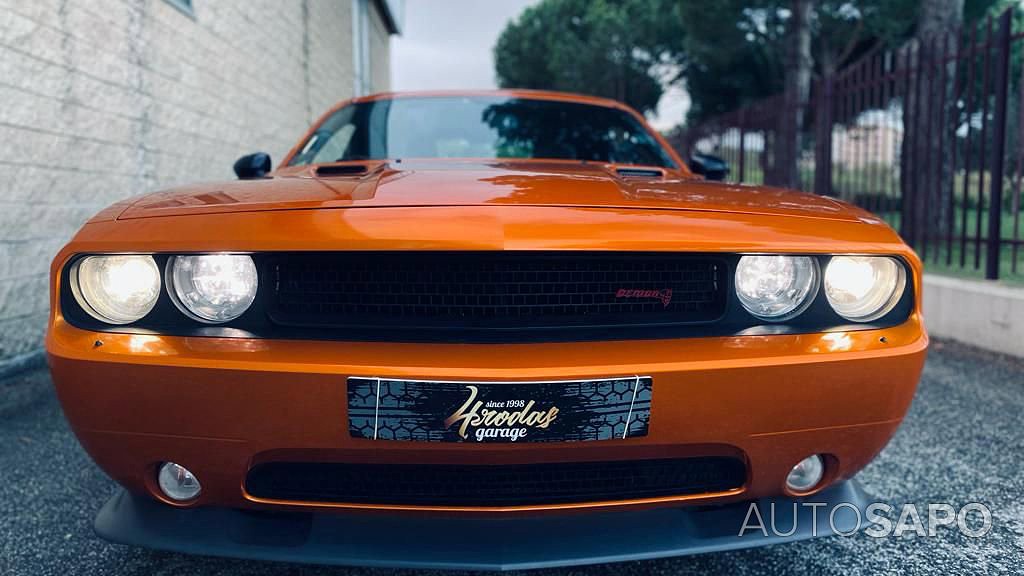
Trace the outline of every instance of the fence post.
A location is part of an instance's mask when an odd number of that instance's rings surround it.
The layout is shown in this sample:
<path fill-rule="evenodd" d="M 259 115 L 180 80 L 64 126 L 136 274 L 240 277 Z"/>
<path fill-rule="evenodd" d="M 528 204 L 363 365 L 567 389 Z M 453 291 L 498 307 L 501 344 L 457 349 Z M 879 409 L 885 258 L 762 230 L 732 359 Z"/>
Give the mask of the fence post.
<path fill-rule="evenodd" d="M 744 183 L 745 179 L 745 150 L 746 128 L 746 108 L 744 107 L 739 114 L 739 156 L 737 164 L 738 164 L 738 176 L 737 181 L 740 183 Z"/>
<path fill-rule="evenodd" d="M 914 138 L 916 134 L 913 112 L 914 107 L 910 105 L 913 85 L 913 59 L 914 45 L 908 43 L 903 50 L 903 62 L 904 70 L 902 98 L 903 102 L 903 122 L 905 127 L 901 144 L 900 163 L 900 223 L 899 234 L 907 243 L 913 246 L 913 239 L 910 235 L 912 228 L 912 193 L 911 174 L 913 167 L 913 163 L 910 152 L 914 151 Z"/>
<path fill-rule="evenodd" d="M 1012 9 L 1008 9 L 1000 17 L 999 23 L 997 64 L 995 82 L 995 102 L 993 134 L 993 153 L 991 167 L 988 224 L 988 235 L 985 279 L 996 280 L 1000 276 L 1002 201 L 1007 114 L 1007 107 L 1011 42 Z"/>
<path fill-rule="evenodd" d="M 834 95 L 834 73 L 826 72 L 821 78 L 819 86 L 819 96 L 817 100 L 815 123 L 815 130 L 816 134 L 814 192 L 819 195 L 832 196 L 832 125 L 833 121 L 832 110 Z"/>

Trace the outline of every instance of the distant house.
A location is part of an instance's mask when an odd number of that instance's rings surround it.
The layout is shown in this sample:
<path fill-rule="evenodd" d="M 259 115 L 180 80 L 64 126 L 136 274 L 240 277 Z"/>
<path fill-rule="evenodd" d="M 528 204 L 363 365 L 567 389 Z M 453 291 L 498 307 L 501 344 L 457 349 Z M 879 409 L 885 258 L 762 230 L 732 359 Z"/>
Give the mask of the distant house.
<path fill-rule="evenodd" d="M 835 125 L 832 132 L 832 156 L 834 165 L 848 169 L 864 168 L 870 165 L 898 166 L 899 155 L 903 136 L 903 130 L 901 124 L 881 121 L 865 121 L 851 127 Z"/>

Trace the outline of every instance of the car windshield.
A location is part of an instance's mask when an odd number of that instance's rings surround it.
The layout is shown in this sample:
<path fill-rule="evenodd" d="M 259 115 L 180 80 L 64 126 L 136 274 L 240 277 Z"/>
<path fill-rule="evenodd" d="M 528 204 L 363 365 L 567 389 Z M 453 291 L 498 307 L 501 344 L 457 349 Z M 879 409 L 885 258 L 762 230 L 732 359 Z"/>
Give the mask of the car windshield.
<path fill-rule="evenodd" d="M 324 121 L 290 161 L 290 165 L 379 159 L 422 158 L 518 158 L 563 159 L 669 167 L 676 166 L 664 149 L 634 116 L 618 108 L 554 100 L 493 97 L 403 97 L 362 102 L 343 107 Z"/>

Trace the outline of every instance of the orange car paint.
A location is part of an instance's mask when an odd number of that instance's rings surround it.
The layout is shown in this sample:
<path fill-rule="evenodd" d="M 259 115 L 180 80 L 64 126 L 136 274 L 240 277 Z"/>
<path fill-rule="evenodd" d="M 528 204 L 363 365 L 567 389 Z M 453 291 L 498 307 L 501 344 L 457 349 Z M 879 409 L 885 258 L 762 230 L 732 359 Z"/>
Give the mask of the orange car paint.
<path fill-rule="evenodd" d="M 414 160 L 372 162 L 367 175 L 319 178 L 310 167 L 279 167 L 272 179 L 185 187 L 118 204 L 92 219 L 55 258 L 51 270 L 51 314 L 46 343 L 57 393 L 76 435 L 99 466 L 128 489 L 155 495 L 155 466 L 168 460 L 186 463 L 203 481 L 203 493 L 194 504 L 262 508 L 387 509 L 499 514 L 576 509 L 714 503 L 781 494 L 786 473 L 800 459 L 815 452 L 829 455 L 829 480 L 851 478 L 887 444 L 910 405 L 929 344 L 920 313 L 921 264 L 893 230 L 867 212 L 831 199 L 760 187 L 713 184 L 696 179 L 680 165 L 663 179 L 631 180 L 616 177 L 613 166 L 539 160 Z M 904 324 L 886 329 L 794 335 L 760 335 L 632 341 L 478 344 L 294 341 L 240 338 L 211 338 L 90 332 L 65 322 L 56 289 L 64 263 L 75 254 L 113 252 L 282 251 L 287 250 L 395 250 L 426 251 L 573 250 L 899 254 L 912 266 L 915 310 Z M 515 463 L 734 454 L 747 460 L 749 477 L 743 488 L 731 492 L 638 500 L 498 508 L 395 506 L 259 500 L 244 493 L 244 473 L 255 463 L 273 460 L 397 463 Z M 345 389 L 347 376 L 496 381 L 558 380 L 643 373 L 656 380 L 648 437 L 578 444 L 448 444 L 385 442 L 351 438 L 347 432 Z M 553 93 L 503 92 L 524 97 L 566 99 L 622 107 L 602 100 Z"/>

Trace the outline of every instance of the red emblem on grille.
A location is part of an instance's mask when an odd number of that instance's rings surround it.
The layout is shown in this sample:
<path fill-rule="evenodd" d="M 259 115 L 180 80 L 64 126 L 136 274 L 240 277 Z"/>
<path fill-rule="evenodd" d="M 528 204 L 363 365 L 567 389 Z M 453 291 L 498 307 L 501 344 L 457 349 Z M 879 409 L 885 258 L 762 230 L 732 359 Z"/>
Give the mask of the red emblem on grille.
<path fill-rule="evenodd" d="M 619 289 L 616 294 L 616 298 L 652 298 L 660 300 L 663 306 L 667 308 L 671 301 L 672 297 L 672 289 L 651 290 L 637 289 Z"/>

